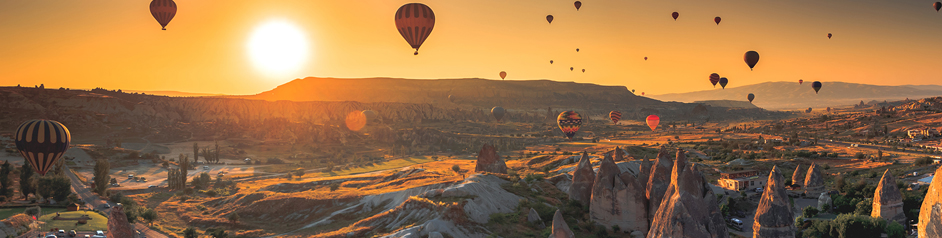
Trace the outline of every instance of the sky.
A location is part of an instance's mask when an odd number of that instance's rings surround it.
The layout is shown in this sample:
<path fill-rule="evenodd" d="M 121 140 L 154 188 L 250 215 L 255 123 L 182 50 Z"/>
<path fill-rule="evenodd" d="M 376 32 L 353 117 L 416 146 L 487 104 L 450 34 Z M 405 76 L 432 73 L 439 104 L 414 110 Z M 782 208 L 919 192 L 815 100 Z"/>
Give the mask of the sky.
<path fill-rule="evenodd" d="M 428 79 L 451 78 L 498 78 L 499 71 L 507 71 L 507 80 L 544 79 L 623 86 L 653 95 L 713 89 L 707 77 L 713 72 L 730 79 L 730 87 L 773 81 L 838 81 L 879 85 L 932 84 L 942 83 L 942 14 L 931 7 L 934 1 L 836 0 L 823 1 L 689 0 L 584 0 L 579 12 L 569 0 L 430 0 L 422 2 L 436 12 L 435 28 L 416 56 L 395 28 L 394 13 L 408 1 L 372 0 L 343 1 L 299 0 L 256 0 L 222 1 L 176 0 L 178 11 L 164 32 L 150 13 L 148 0 L 63 1 L 59 0 L 1 0 L 0 9 L 0 86 L 45 84 L 46 88 L 98 88 L 155 91 L 174 91 L 222 94 L 257 94 L 297 78 L 312 77 L 358 78 L 385 77 Z M 303 39 L 302 46 L 290 48 L 298 66 L 275 70 L 261 68 L 265 59 L 253 58 L 249 44 L 255 31 L 273 22 L 296 28 Z M 762 57 L 752 72 L 743 61 L 744 52 L 755 49 Z M 549 13 L 556 17 L 551 25 L 544 19 Z M 676 10 L 681 15 L 676 21 L 669 16 Z M 712 21 L 715 16 L 723 17 L 719 26 Z"/>

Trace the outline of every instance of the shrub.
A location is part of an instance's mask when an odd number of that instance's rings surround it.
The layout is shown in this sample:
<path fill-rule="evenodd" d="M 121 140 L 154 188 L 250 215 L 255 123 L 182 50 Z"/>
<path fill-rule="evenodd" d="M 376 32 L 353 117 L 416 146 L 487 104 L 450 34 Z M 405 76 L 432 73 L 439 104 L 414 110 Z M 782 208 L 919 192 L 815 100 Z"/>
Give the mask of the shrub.
<path fill-rule="evenodd" d="M 818 213 L 819 212 L 817 208 L 810 206 L 803 209 L 802 214 L 803 217 L 810 218 L 815 217 Z"/>
<path fill-rule="evenodd" d="M 334 183 L 329 186 L 330 190 L 331 191 L 335 191 L 339 189 L 340 185 L 339 183 Z"/>

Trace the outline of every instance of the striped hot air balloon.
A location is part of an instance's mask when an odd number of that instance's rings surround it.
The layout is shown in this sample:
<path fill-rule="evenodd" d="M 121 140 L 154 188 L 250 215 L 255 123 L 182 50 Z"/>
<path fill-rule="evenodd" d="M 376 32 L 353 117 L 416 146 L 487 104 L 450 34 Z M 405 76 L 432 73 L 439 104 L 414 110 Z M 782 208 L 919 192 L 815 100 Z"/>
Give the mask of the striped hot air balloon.
<path fill-rule="evenodd" d="M 50 120 L 31 120 L 21 124 L 16 131 L 15 135 L 15 145 L 23 157 L 31 164 L 35 171 L 41 175 L 45 175 L 52 166 L 65 152 L 69 147 L 71 136 L 69 130 L 59 122 Z"/>
<path fill-rule="evenodd" d="M 611 111 L 609 115 L 613 123 L 617 124 L 621 117 L 621 113 L 617 111 Z"/>
<path fill-rule="evenodd" d="M 649 115 L 646 119 L 646 123 L 652 131 L 656 131 L 655 130 L 659 123 L 660 119 L 658 116 L 654 115 Z"/>
<path fill-rule="evenodd" d="M 709 80 L 712 84 L 715 87 L 718 82 L 719 82 L 720 78 L 720 77 L 717 73 L 713 73 L 709 76 Z"/>
<path fill-rule="evenodd" d="M 418 50 L 430 34 L 434 26 L 435 18 L 433 11 L 426 5 L 419 3 L 410 3 L 402 6 L 397 10 L 395 17 L 396 26 L 399 32 L 415 51 L 414 55 L 418 55 Z"/>
<path fill-rule="evenodd" d="M 173 0 L 153 0 L 150 4 L 150 10 L 153 16 L 158 22 L 161 26 L 162 30 L 166 30 L 166 27 L 175 15 L 177 10 L 177 6 Z"/>
<path fill-rule="evenodd" d="M 565 133 L 569 140 L 571 141 L 575 134 L 580 128 L 582 124 L 582 119 L 580 114 L 574 111 L 565 111 L 560 113 L 557 119 L 558 125 L 562 132 Z"/>

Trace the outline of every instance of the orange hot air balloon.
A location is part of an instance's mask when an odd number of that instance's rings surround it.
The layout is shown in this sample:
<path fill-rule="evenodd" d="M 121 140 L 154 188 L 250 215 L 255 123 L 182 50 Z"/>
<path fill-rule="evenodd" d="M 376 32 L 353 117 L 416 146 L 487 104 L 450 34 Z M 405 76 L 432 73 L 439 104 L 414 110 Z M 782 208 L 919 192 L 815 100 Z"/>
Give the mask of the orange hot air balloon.
<path fill-rule="evenodd" d="M 553 15 L 547 15 L 546 18 L 547 22 L 551 24 L 554 18 Z"/>
<path fill-rule="evenodd" d="M 158 22 L 161 26 L 162 30 L 166 30 L 165 26 L 166 27 L 175 15 L 177 10 L 177 6 L 173 0 L 153 0 L 150 4 L 150 10 L 153 16 Z"/>
<path fill-rule="evenodd" d="M 715 23 L 718 25 L 720 23 L 721 19 L 718 15 L 717 17 L 714 18 Z"/>
<path fill-rule="evenodd" d="M 679 16 L 679 13 L 677 12 L 673 12 L 672 14 L 672 18 L 676 21 Z"/>
<path fill-rule="evenodd" d="M 501 79 L 506 79 L 504 78 L 508 75 L 507 74 L 505 71 L 501 71 L 499 74 L 499 77 L 500 75 Z"/>
<path fill-rule="evenodd" d="M 658 116 L 654 115 L 649 115 L 646 119 L 647 126 L 648 125 L 651 129 L 652 131 L 656 131 L 655 130 L 658 125 L 660 120 Z"/>
<path fill-rule="evenodd" d="M 414 55 L 418 55 L 418 50 L 430 34 L 435 24 L 435 17 L 433 12 L 427 5 L 420 3 L 410 3 L 402 6 L 398 9 L 395 15 L 395 20 L 396 26 L 399 32 L 415 51 Z"/>
<path fill-rule="evenodd" d="M 574 5 L 577 10 L 577 11 L 581 8 L 582 4 L 582 2 L 580 1 L 576 1 L 575 0 Z"/>

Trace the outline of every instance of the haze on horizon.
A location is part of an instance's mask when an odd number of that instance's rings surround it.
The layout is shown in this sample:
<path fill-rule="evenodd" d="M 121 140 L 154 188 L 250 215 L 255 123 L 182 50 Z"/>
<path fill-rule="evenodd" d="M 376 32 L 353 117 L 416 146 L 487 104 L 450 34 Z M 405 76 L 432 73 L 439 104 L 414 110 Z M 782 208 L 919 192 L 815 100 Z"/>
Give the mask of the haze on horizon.
<path fill-rule="evenodd" d="M 353 4 L 341 1 L 239 1 L 225 2 L 177 0 L 179 11 L 164 32 L 148 11 L 148 1 L 90 1 L 0 1 L 0 86 L 44 84 L 49 87 L 124 89 L 128 90 L 197 92 L 223 94 L 256 94 L 297 78 L 312 77 L 358 78 L 379 77 L 432 79 L 447 78 L 498 78 L 498 71 L 508 71 L 507 80 L 542 79 L 623 86 L 650 94 L 678 93 L 711 89 L 707 75 L 715 72 L 730 79 L 730 87 L 773 81 L 838 81 L 879 85 L 934 84 L 942 78 L 933 71 L 942 61 L 942 48 L 936 47 L 942 35 L 942 14 L 932 9 L 932 1 L 742 1 L 673 1 L 639 2 L 604 0 L 587 0 L 577 12 L 570 1 L 422 1 L 436 12 L 435 28 L 416 56 L 396 30 L 392 14 L 406 2 L 369 0 Z M 288 28 L 277 32 L 301 40 L 278 49 L 290 53 L 291 62 L 277 62 L 285 57 L 260 57 L 252 51 L 253 31 Z M 743 52 L 757 50 L 762 58 L 753 72 L 742 61 Z M 543 17 L 551 13 L 556 19 L 549 25 Z M 718 26 L 711 20 L 717 15 L 724 19 Z M 681 14 L 675 22 L 670 16 L 674 10 Z M 278 67 L 295 62 L 294 67 Z"/>

